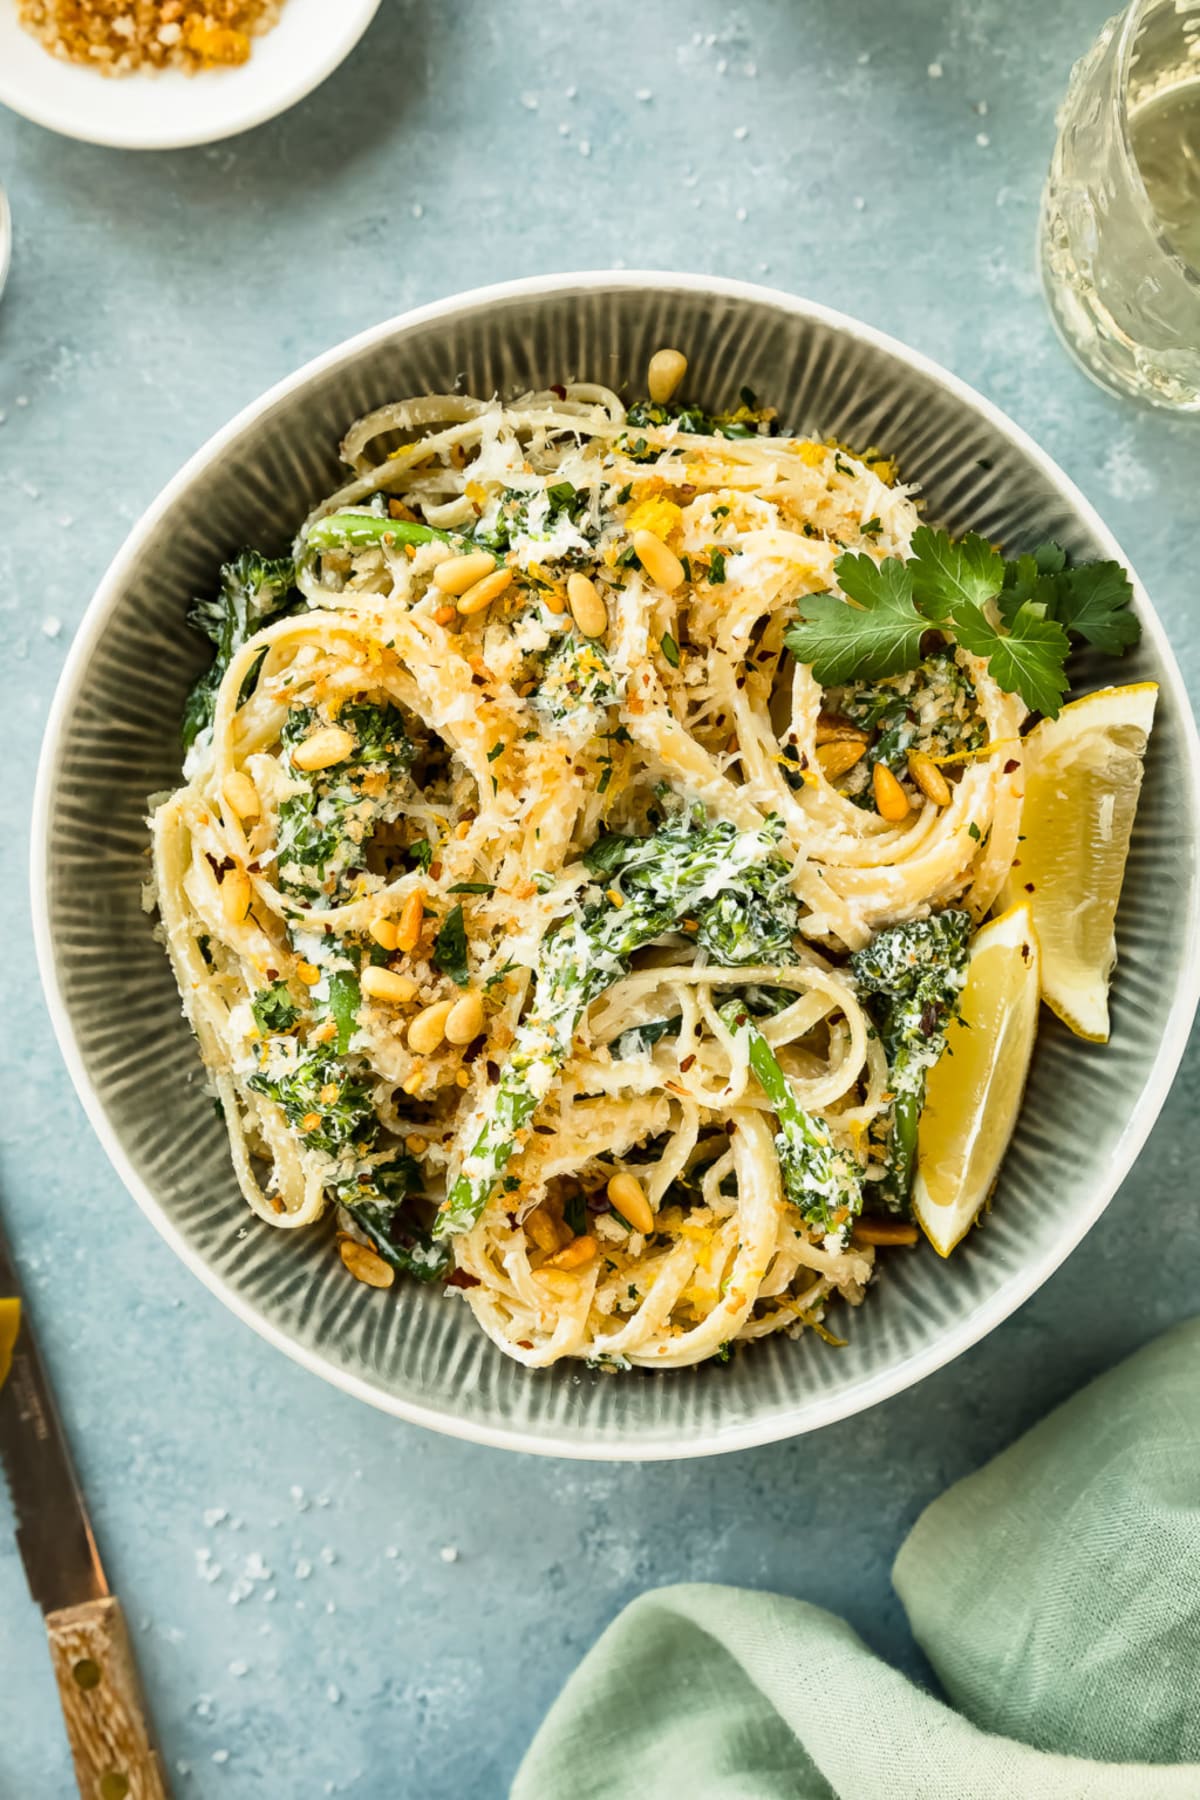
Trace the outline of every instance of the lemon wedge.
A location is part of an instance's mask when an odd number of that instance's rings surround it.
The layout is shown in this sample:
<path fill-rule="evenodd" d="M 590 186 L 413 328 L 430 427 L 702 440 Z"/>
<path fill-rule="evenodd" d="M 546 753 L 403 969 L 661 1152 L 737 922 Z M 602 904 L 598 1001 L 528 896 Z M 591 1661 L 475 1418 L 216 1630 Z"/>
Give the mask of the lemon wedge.
<path fill-rule="evenodd" d="M 1057 719 L 1043 721 L 1028 735 L 1021 845 L 1000 901 L 1005 906 L 1029 898 L 1042 955 L 1042 993 L 1050 1008 L 1080 1037 L 1103 1043 L 1109 1037 L 1108 984 L 1116 959 L 1114 922 L 1141 784 L 1143 759 L 1159 690 L 1153 682 L 1100 690 L 1065 706 Z"/>
<path fill-rule="evenodd" d="M 989 1197 L 1019 1110 L 1037 1027 L 1039 996 L 1039 951 L 1029 904 L 1019 904 L 984 926 L 973 941 L 958 1015 L 948 1028 L 945 1052 L 930 1072 L 919 1127 L 913 1206 L 915 1218 L 939 1254 L 947 1257 L 969 1229 Z"/>
<path fill-rule="evenodd" d="M 2 1388 L 9 1372 L 20 1325 L 20 1301 L 15 1298 L 0 1298 L 0 1388 Z"/>

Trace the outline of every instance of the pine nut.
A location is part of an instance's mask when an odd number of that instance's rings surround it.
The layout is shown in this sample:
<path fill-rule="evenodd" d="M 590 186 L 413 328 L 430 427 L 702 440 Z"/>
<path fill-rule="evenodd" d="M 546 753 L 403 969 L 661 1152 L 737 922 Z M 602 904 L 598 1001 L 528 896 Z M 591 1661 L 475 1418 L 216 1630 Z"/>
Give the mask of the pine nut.
<path fill-rule="evenodd" d="M 447 1021 L 457 1002 L 453 1001 L 441 1001 L 424 1008 L 411 1023 L 408 1030 L 408 1045 L 418 1055 L 427 1056 L 433 1053 L 443 1041 Z"/>
<path fill-rule="evenodd" d="M 819 713 L 815 734 L 815 742 L 818 747 L 829 743 L 843 741 L 867 743 L 869 734 L 854 725 L 841 714 L 823 712 Z"/>
<path fill-rule="evenodd" d="M 340 727 L 332 726 L 317 731 L 291 751 L 291 759 L 293 766 L 305 772 L 319 771 L 345 760 L 352 752 L 355 746 L 355 740 L 350 733 Z"/>
<path fill-rule="evenodd" d="M 380 917 L 371 922 L 368 928 L 370 935 L 379 946 L 388 951 L 395 951 L 397 944 L 397 923 L 394 918 Z"/>
<path fill-rule="evenodd" d="M 418 887 L 408 895 L 401 910 L 396 933 L 396 949 L 408 955 L 415 949 L 420 937 L 424 913 L 424 890 Z"/>
<path fill-rule="evenodd" d="M 261 804 L 257 789 L 252 779 L 242 771 L 234 770 L 227 775 L 222 787 L 222 794 L 232 812 L 241 820 L 256 819 L 261 813 Z"/>
<path fill-rule="evenodd" d="M 532 1272 L 535 1279 L 553 1294 L 562 1299 L 573 1299 L 579 1293 L 579 1284 L 577 1278 L 566 1270 L 545 1266 Z"/>
<path fill-rule="evenodd" d="M 401 1006 L 412 1000 L 418 990 L 415 980 L 384 967 L 370 965 L 362 971 L 360 979 L 361 991 L 370 999 Z"/>
<path fill-rule="evenodd" d="M 389 1288 L 394 1284 L 395 1270 L 371 1249 L 348 1237 L 343 1237 L 339 1244 L 339 1253 L 345 1267 L 356 1280 L 373 1287 L 383 1289 Z"/>
<path fill-rule="evenodd" d="M 460 615 L 469 616 L 479 613 L 510 586 L 513 578 L 512 571 L 506 568 L 498 568 L 473 584 L 457 602 L 457 609 Z"/>
<path fill-rule="evenodd" d="M 523 1224 L 527 1235 L 537 1248 L 549 1254 L 557 1252 L 560 1242 L 559 1233 L 555 1220 L 540 1206 L 524 1218 Z"/>
<path fill-rule="evenodd" d="M 652 403 L 661 405 L 669 402 L 679 387 L 687 371 L 687 358 L 679 351 L 672 348 L 662 348 L 653 355 L 648 366 L 647 387 L 649 397 Z"/>
<path fill-rule="evenodd" d="M 495 558 L 487 551 L 478 551 L 451 557 L 438 565 L 434 572 L 434 582 L 445 593 L 455 597 L 460 596 L 495 569 Z"/>
<path fill-rule="evenodd" d="M 592 1236 L 585 1234 L 575 1238 L 570 1243 L 550 1257 L 546 1266 L 568 1271 L 583 1267 L 597 1255 L 599 1248 L 597 1240 Z"/>
<path fill-rule="evenodd" d="M 482 997 L 478 990 L 472 989 L 463 994 L 454 1004 L 445 1024 L 445 1035 L 450 1043 L 460 1046 L 468 1044 L 481 1032 L 484 1022 L 484 1010 Z"/>
<path fill-rule="evenodd" d="M 873 770 L 873 790 L 876 808 L 880 816 L 890 822 L 901 822 L 910 812 L 909 800 L 897 779 L 884 762 L 877 761 Z"/>
<path fill-rule="evenodd" d="M 828 780 L 833 780 L 846 773 L 859 762 L 865 753 L 865 742 L 850 740 L 838 740 L 817 745 L 816 755 L 822 771 Z"/>
<path fill-rule="evenodd" d="M 654 1232 L 655 1226 L 655 1215 L 641 1184 L 638 1179 L 625 1171 L 612 1176 L 607 1185 L 607 1194 L 611 1203 L 629 1223 L 633 1230 L 644 1235 Z"/>
<path fill-rule="evenodd" d="M 917 1243 L 919 1238 L 917 1227 L 902 1220 L 862 1217 L 855 1221 L 852 1232 L 853 1243 L 864 1245 L 909 1245 Z"/>
<path fill-rule="evenodd" d="M 581 572 L 572 572 L 568 579 L 568 599 L 572 616 L 577 627 L 584 636 L 591 638 L 601 637 L 606 631 L 608 626 L 607 609 L 599 592 L 592 580 Z"/>
<path fill-rule="evenodd" d="M 680 561 L 662 540 L 645 528 L 633 532 L 633 545 L 644 570 L 654 583 L 668 593 L 674 590 L 684 581 L 684 571 Z"/>
<path fill-rule="evenodd" d="M 221 910 L 227 923 L 237 925 L 244 921 L 250 907 L 251 889 L 249 878 L 243 869 L 235 868 L 226 872 L 220 885 Z"/>
<path fill-rule="evenodd" d="M 940 808 L 950 803 L 951 790 L 941 771 L 930 757 L 923 752 L 913 751 L 907 755 L 908 770 L 914 782 L 927 799 Z"/>

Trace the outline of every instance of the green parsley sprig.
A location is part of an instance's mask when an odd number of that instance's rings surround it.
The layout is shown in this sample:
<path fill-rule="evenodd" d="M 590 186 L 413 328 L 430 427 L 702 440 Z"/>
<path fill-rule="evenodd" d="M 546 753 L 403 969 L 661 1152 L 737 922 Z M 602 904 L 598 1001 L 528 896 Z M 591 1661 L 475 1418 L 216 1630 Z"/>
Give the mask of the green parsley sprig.
<path fill-rule="evenodd" d="M 1129 609 L 1133 593 L 1127 572 L 1111 560 L 1068 568 L 1063 550 L 1051 543 L 1009 562 L 976 533 L 954 542 L 946 533 L 922 525 L 913 534 L 910 559 L 887 558 L 878 563 L 865 553 L 843 553 L 834 566 L 845 600 L 829 592 L 807 597 L 798 602 L 798 617 L 785 634 L 787 645 L 825 687 L 855 680 L 879 680 L 919 666 L 923 634 L 932 628 L 948 630 L 964 648 L 988 661 L 990 674 L 1005 691 L 1019 694 L 1029 707 L 1050 717 L 1057 716 L 1068 687 L 1065 666 L 1073 635 L 1110 654 L 1122 654 L 1141 634 L 1137 618 Z"/>

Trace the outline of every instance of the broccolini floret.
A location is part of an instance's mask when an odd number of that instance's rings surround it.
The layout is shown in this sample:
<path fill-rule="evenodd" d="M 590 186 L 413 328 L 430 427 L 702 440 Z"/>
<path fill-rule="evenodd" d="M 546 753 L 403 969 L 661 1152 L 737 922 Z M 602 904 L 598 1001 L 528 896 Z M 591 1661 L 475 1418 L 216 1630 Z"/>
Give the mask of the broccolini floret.
<path fill-rule="evenodd" d="M 217 647 L 211 667 L 194 683 L 186 701 L 182 727 L 183 746 L 188 750 L 202 733 L 212 726 L 220 683 L 235 653 L 271 619 L 292 609 L 294 602 L 295 566 L 290 558 L 269 559 L 248 548 L 231 562 L 222 566 L 218 591 L 214 598 L 194 600 L 187 614 L 188 623 Z M 243 703 L 253 689 L 258 667 L 257 662 L 246 678 L 238 702 Z"/>
<path fill-rule="evenodd" d="M 851 957 L 851 969 L 876 1022 L 888 1061 L 891 1110 L 884 1179 L 878 1184 L 879 1197 L 891 1210 L 907 1211 L 912 1180 L 918 1128 L 928 1073 L 944 1051 L 947 1027 L 956 1015 L 965 978 L 974 921 L 965 910 L 948 910 L 921 921 L 913 921 L 884 929 Z"/>

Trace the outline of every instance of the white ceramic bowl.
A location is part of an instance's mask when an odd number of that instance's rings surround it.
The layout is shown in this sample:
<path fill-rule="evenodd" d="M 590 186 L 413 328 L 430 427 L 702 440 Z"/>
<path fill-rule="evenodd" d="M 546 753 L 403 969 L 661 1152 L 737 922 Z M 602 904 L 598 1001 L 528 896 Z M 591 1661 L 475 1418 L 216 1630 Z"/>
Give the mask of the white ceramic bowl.
<path fill-rule="evenodd" d="M 0 102 L 50 130 L 88 142 L 120 148 L 162 150 L 212 142 L 261 124 L 302 99 L 338 67 L 363 34 L 378 8 L 379 0 L 286 0 L 278 25 L 255 42 L 245 65 L 189 76 L 178 70 L 108 79 L 83 66 L 59 61 L 18 23 L 16 0 L 0 0 Z"/>
<path fill-rule="evenodd" d="M 73 644 L 47 727 L 34 810 L 33 909 L 41 975 L 63 1051 L 85 1106 L 114 1165 L 148 1216 L 194 1271 L 240 1316 L 310 1369 L 392 1413 L 481 1442 L 579 1457 L 649 1459 L 724 1451 L 802 1432 L 870 1405 L 944 1364 L 998 1324 L 1043 1282 L 1099 1216 L 1140 1149 L 1170 1086 L 1196 1005 L 1200 968 L 1196 865 L 1198 742 L 1186 695 L 1164 633 L 1139 586 L 1143 641 L 1123 664 L 1079 658 L 1078 685 L 1155 678 L 1162 688 L 1119 919 L 1112 1043 L 1088 1046 L 1045 1015 L 1026 1100 L 988 1221 L 944 1264 L 927 1250 L 890 1256 L 865 1306 L 838 1316 L 848 1347 L 773 1337 L 744 1349 L 729 1366 L 614 1377 L 567 1364 L 535 1374 L 507 1361 L 482 1334 L 461 1302 L 408 1282 L 382 1294 L 346 1279 L 323 1230 L 282 1234 L 256 1221 L 242 1201 L 164 956 L 138 903 L 145 866 L 145 796 L 178 783 L 180 708 L 204 651 L 183 620 L 190 595 L 212 590 L 219 563 L 244 544 L 283 550 L 311 502 L 336 485 L 338 440 L 354 416 L 390 398 L 452 387 L 501 394 L 577 376 L 637 389 L 651 351 L 669 341 L 688 351 L 692 392 L 712 408 L 733 404 L 743 382 L 771 400 L 790 424 L 895 454 L 906 479 L 923 483 L 931 519 L 1022 549 L 1051 536 L 1077 557 L 1122 557 L 1099 517 L 1055 465 L 992 405 L 927 360 L 848 318 L 780 293 L 706 278 L 626 273 L 552 277 L 485 290 L 419 309 L 335 348 L 259 399 L 192 457 L 133 531 L 102 582 Z M 114 1219 L 113 1256 L 136 1223 Z"/>

